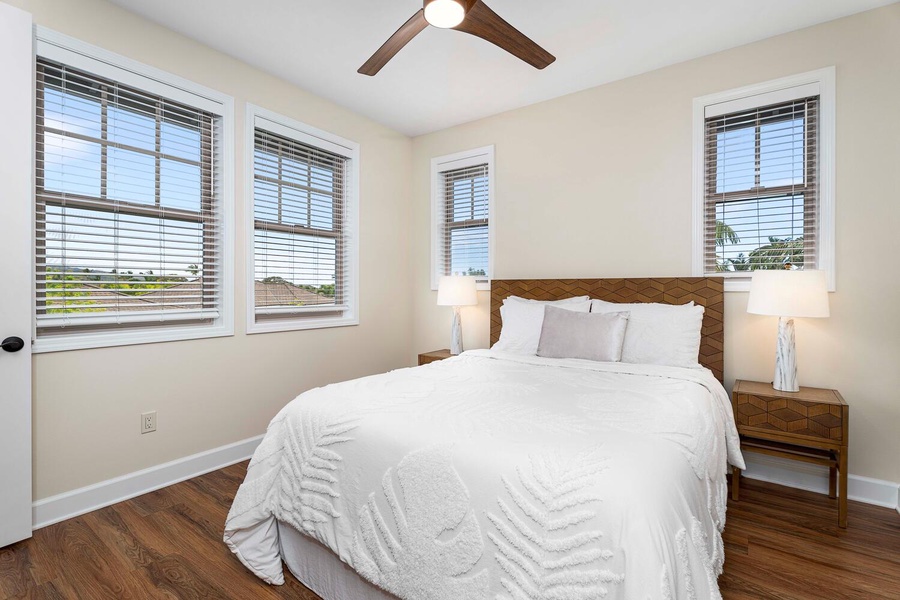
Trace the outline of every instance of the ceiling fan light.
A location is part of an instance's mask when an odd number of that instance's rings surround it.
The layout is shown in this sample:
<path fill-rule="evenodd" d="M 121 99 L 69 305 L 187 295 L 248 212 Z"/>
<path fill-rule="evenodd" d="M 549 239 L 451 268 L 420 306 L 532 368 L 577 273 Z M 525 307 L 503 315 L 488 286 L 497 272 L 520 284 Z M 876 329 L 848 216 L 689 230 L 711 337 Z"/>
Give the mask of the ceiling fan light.
<path fill-rule="evenodd" d="M 433 0 L 425 6 L 425 18 L 429 24 L 439 28 L 452 28 L 460 24 L 463 20 L 465 16 L 465 9 L 461 3 L 456 0 Z"/>

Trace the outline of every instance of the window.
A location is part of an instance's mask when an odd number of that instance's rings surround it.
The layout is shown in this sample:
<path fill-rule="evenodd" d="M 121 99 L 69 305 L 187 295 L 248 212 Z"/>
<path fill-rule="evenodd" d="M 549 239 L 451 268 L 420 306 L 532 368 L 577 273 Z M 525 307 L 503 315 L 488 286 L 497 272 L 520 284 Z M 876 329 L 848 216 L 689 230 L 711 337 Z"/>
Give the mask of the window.
<path fill-rule="evenodd" d="M 40 32 L 36 67 L 35 288 L 36 351 L 58 350 L 231 334 L 227 287 L 225 167 L 222 162 L 225 114 L 230 118 L 230 103 L 224 96 L 186 91 L 187 82 L 163 83 L 161 79 L 176 79 L 142 66 L 48 32 Z"/>
<path fill-rule="evenodd" d="M 702 99 L 701 149 L 697 159 L 702 165 L 700 174 L 694 176 L 703 189 L 695 191 L 695 205 L 700 204 L 696 217 L 699 236 L 695 234 L 695 274 L 720 275 L 729 278 L 729 289 L 738 289 L 748 281 L 750 272 L 763 269 L 823 269 L 833 274 L 832 210 L 830 173 L 832 120 L 824 118 L 832 111 L 830 70 L 764 85 L 770 90 L 753 89 L 736 97 L 713 101 Z"/>
<path fill-rule="evenodd" d="M 249 332 L 263 332 L 357 324 L 357 266 L 356 235 L 358 145 L 257 107 L 248 106 L 248 116 L 252 169 L 248 193 L 253 199 L 251 217 L 252 267 L 250 297 Z"/>
<path fill-rule="evenodd" d="M 465 275 L 477 277 L 478 289 L 488 289 L 491 275 L 491 233 L 490 224 L 492 212 L 493 184 L 493 146 L 432 159 L 432 208 L 433 216 L 432 289 L 436 289 L 439 278 L 445 275 Z"/>

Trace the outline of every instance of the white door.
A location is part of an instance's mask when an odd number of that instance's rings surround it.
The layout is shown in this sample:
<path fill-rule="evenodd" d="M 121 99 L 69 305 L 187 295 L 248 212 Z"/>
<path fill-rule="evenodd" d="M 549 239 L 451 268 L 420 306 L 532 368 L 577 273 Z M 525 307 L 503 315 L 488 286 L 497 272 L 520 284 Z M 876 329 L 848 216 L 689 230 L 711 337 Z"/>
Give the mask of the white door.
<path fill-rule="evenodd" d="M 0 113 L 0 342 L 2 346 L 0 353 L 0 547 L 31 536 L 32 515 L 31 378 L 31 354 L 32 320 L 31 316 L 32 216 L 33 47 L 31 15 L 6 4 L 0 3 Z"/>

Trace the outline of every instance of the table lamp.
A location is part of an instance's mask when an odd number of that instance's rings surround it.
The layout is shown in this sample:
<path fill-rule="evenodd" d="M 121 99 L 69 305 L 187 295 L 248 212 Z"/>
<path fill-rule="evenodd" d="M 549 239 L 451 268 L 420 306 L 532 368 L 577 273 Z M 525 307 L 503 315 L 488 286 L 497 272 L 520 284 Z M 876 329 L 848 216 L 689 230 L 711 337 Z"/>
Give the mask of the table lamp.
<path fill-rule="evenodd" d="M 438 306 L 453 306 L 453 317 L 450 353 L 454 355 L 460 354 L 463 350 L 460 310 L 460 306 L 477 305 L 477 296 L 475 278 L 467 276 L 442 276 L 439 281 L 437 300 Z"/>
<path fill-rule="evenodd" d="M 773 388 L 780 391 L 795 392 L 799 391 L 795 346 L 795 339 L 793 317 L 829 317 L 829 303 L 825 271 L 814 270 L 758 270 L 753 272 L 747 311 L 754 314 L 778 316 L 779 320 L 775 370 Z"/>

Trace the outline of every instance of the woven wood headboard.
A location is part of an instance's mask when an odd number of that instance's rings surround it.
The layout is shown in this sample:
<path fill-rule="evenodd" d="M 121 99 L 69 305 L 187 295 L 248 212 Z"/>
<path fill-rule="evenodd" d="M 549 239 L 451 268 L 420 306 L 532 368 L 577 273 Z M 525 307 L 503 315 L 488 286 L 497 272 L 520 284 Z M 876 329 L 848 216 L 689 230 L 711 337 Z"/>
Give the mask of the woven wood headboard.
<path fill-rule="evenodd" d="M 722 277 L 689 277 L 685 278 L 571 279 L 513 280 L 491 280 L 491 346 L 499 340 L 501 326 L 500 308 L 504 299 L 510 295 L 539 300 L 551 300 L 584 295 L 607 301 L 624 303 L 651 302 L 674 304 L 682 304 L 692 301 L 705 307 L 699 359 L 701 364 L 710 369 L 719 380 L 723 382 L 724 360 L 724 285 Z"/>

